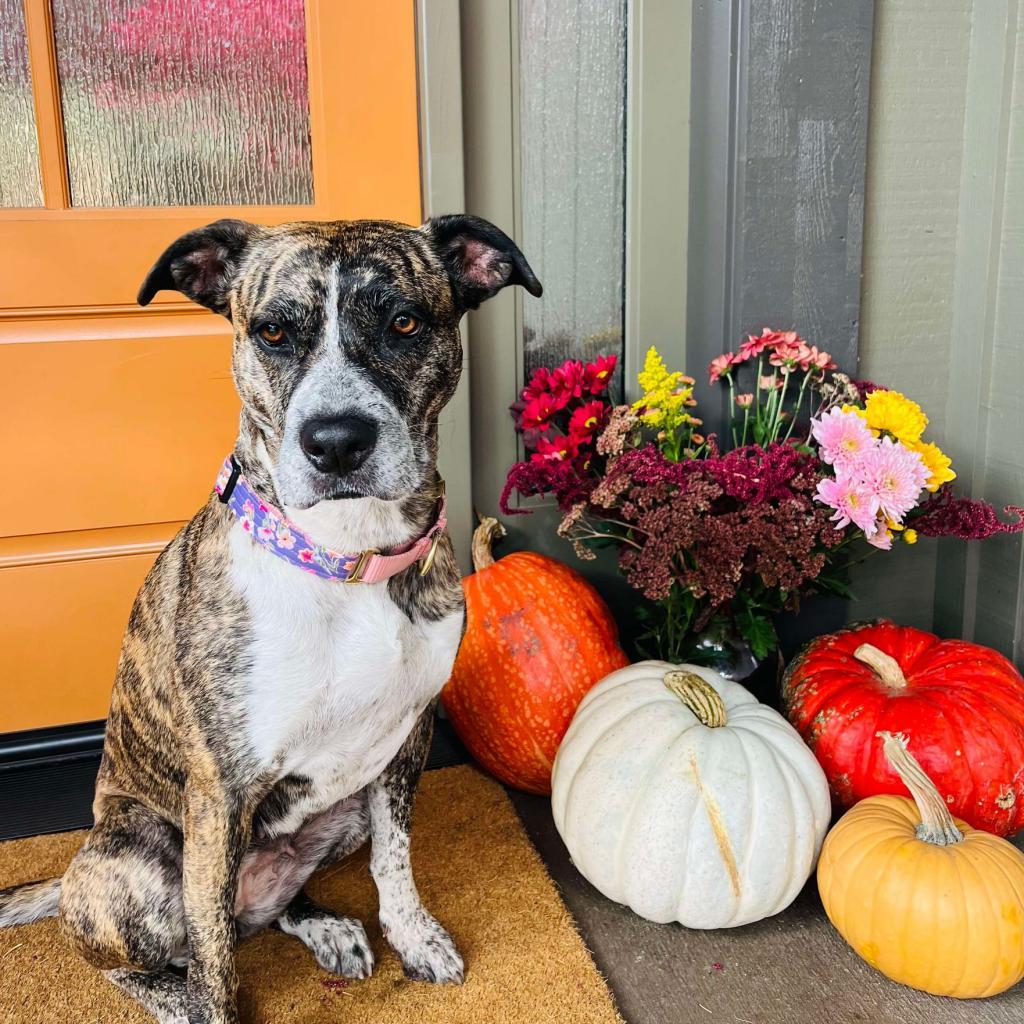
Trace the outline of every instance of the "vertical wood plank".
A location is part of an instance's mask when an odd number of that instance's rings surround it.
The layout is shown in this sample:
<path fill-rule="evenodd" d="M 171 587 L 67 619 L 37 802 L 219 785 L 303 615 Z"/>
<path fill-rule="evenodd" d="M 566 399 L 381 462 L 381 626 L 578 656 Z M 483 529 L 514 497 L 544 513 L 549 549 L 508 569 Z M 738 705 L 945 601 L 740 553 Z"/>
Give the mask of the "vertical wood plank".
<path fill-rule="evenodd" d="M 845 367 L 854 370 L 857 358 L 868 107 L 874 3 L 838 0 L 735 0 L 730 4 L 699 4 L 694 10 L 693 146 L 691 152 L 691 230 L 687 362 L 695 376 L 716 353 L 734 348 L 741 336 L 767 326 L 797 329 L 811 341 L 830 350 Z M 701 382 L 698 397 L 712 409 L 721 399 Z"/>

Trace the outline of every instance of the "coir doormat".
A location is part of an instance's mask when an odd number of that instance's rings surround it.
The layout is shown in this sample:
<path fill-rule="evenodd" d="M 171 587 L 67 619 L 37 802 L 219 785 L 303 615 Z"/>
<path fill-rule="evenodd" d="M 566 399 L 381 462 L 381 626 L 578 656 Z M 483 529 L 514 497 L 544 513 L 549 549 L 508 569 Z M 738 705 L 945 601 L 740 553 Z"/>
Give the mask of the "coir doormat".
<path fill-rule="evenodd" d="M 366 849 L 316 878 L 308 888 L 313 898 L 329 907 L 359 917 L 366 926 L 378 962 L 370 980 L 348 982 L 322 970 L 299 940 L 267 931 L 242 943 L 239 951 L 240 1007 L 243 1024 L 380 1024 L 485 1024 L 622 1024 L 607 989 L 503 789 L 469 766 L 434 771 L 423 776 L 416 807 L 413 846 L 414 873 L 426 907 L 451 931 L 466 961 L 467 975 L 463 987 L 407 981 L 396 957 L 383 940 L 376 919 L 376 893 L 368 872 Z M 21 1024 L 147 1024 L 152 1019 L 68 949 L 55 919 L 0 932 L 0 1021 Z M 61 874 L 86 833 L 79 832 L 0 843 L 0 886 Z"/>

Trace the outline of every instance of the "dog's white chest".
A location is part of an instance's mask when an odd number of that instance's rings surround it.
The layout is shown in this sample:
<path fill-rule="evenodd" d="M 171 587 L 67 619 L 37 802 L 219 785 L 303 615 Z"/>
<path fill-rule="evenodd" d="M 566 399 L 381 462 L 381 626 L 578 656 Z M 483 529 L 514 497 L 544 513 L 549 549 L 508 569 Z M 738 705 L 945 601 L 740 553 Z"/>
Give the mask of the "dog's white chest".
<path fill-rule="evenodd" d="M 314 814 L 359 790 L 376 778 L 398 751 L 420 714 L 449 677 L 461 634 L 462 610 L 436 622 L 413 622 L 389 597 L 386 584 L 352 586 L 317 579 L 256 548 L 240 529 L 231 530 L 232 577 L 249 605 L 252 640 L 245 698 L 249 744 L 260 765 L 279 778 L 293 774 L 308 777 L 313 784 L 313 797 L 294 808 L 275 830 L 284 833 Z"/>

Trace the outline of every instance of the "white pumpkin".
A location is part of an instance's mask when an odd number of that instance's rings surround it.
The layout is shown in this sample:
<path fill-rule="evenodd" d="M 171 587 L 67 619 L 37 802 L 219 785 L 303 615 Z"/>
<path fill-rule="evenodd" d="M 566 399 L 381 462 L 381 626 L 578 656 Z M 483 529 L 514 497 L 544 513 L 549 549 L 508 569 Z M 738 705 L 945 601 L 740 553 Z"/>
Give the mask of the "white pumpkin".
<path fill-rule="evenodd" d="M 603 894 L 655 923 L 677 921 L 693 929 L 745 925 L 782 911 L 796 897 L 815 866 L 831 815 L 828 783 L 816 759 L 787 721 L 736 683 L 707 668 L 646 660 L 610 674 L 586 694 L 561 744 L 554 766 L 552 804 L 555 823 L 577 868 Z"/>

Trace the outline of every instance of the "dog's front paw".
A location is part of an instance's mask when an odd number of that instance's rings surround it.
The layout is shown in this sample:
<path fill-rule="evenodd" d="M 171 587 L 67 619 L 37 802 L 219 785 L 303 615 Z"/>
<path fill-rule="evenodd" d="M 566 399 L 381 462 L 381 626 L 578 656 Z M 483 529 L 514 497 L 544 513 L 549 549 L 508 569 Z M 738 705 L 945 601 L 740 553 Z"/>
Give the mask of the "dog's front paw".
<path fill-rule="evenodd" d="M 371 975 L 374 965 L 374 957 L 362 923 L 354 918 L 337 915 L 325 915 L 307 919 L 284 929 L 302 941 L 313 954 L 318 964 L 326 970 L 351 979 L 365 979 Z"/>
<path fill-rule="evenodd" d="M 410 914 L 381 919 L 382 928 L 389 943 L 400 957 L 406 976 L 413 980 L 427 981 L 435 983 L 462 983 L 464 978 L 464 964 L 452 938 L 438 921 L 421 907 Z"/>

